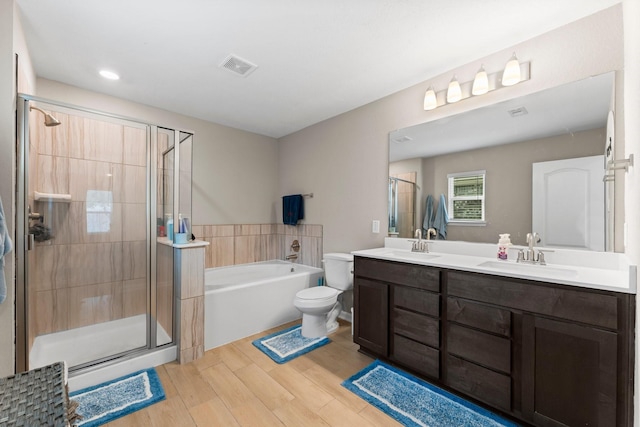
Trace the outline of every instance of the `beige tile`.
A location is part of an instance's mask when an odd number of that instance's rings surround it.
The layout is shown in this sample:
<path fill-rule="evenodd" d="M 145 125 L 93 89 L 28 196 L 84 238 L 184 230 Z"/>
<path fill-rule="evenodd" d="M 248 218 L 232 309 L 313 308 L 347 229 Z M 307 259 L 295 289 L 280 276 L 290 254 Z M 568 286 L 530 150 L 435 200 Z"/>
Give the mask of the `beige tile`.
<path fill-rule="evenodd" d="M 69 303 L 68 324 L 71 329 L 122 318 L 123 316 L 122 307 L 123 303 L 122 288 L 122 282 L 115 282 L 113 283 L 107 283 L 75 287 L 68 290 Z"/>
<path fill-rule="evenodd" d="M 209 368 L 201 372 L 203 377 L 211 386 L 226 406 L 232 410 L 245 405 L 256 397 L 247 387 L 224 363 L 220 363 Z"/>
<path fill-rule="evenodd" d="M 277 408 L 272 412 L 287 426 L 293 427 L 302 426 L 323 426 L 321 427 L 329 426 L 316 412 L 312 410 L 305 404 L 296 399 L 283 406 Z"/>
<path fill-rule="evenodd" d="M 256 262 L 261 260 L 261 244 L 262 240 L 260 235 L 256 236 L 236 236 L 234 239 L 234 264 L 240 264 Z"/>
<path fill-rule="evenodd" d="M 52 216 L 52 229 L 56 231 L 55 236 L 56 244 L 69 243 L 90 243 L 121 242 L 123 233 L 122 226 L 123 207 L 121 203 L 104 202 L 96 211 L 96 205 L 91 202 L 73 202 L 66 204 L 60 204 L 62 212 Z"/>
<path fill-rule="evenodd" d="M 379 427 L 389 427 L 402 426 L 402 424 L 396 421 L 392 418 L 377 408 L 368 404 L 359 414 L 363 418 L 367 420 L 371 425 Z"/>
<path fill-rule="evenodd" d="M 55 247 L 51 245 L 41 245 L 37 244 L 36 247 L 33 262 L 29 263 L 30 282 L 31 290 L 39 291 L 53 289 L 54 284 Z"/>
<path fill-rule="evenodd" d="M 244 427 L 254 427 L 258 426 L 263 427 L 284 427 L 285 425 L 257 398 L 253 398 L 252 400 L 243 405 L 236 408 L 232 408 L 231 411 L 240 425 Z"/>
<path fill-rule="evenodd" d="M 89 160 L 94 160 L 107 161 L 115 163 L 122 163 L 123 155 L 123 126 L 121 125 L 99 120 L 84 118 L 83 128 L 82 157 Z"/>
<path fill-rule="evenodd" d="M 54 156 L 38 155 L 38 179 L 35 190 L 44 193 L 69 194 L 69 158 Z"/>
<path fill-rule="evenodd" d="M 239 427 L 239 425 L 231 413 L 224 404 L 221 399 L 216 398 L 191 408 L 189 411 L 194 421 L 198 427 L 222 426 L 229 427 Z"/>
<path fill-rule="evenodd" d="M 70 115 L 68 118 L 68 130 L 67 132 L 69 140 L 69 155 L 71 158 L 84 159 L 84 151 L 85 145 L 83 140 L 84 136 L 84 118 L 76 115 Z"/>
<path fill-rule="evenodd" d="M 235 375 L 252 391 L 271 411 L 282 406 L 294 399 L 294 396 L 290 393 L 263 370 L 254 364 L 251 364 L 235 371 Z"/>
<path fill-rule="evenodd" d="M 53 267 L 54 275 L 54 286 L 58 288 L 121 281 L 123 277 L 122 272 L 123 259 L 122 243 L 89 244 L 55 245 L 54 263 Z"/>
<path fill-rule="evenodd" d="M 135 241 L 146 240 L 147 232 L 146 204 L 142 203 L 125 203 L 123 206 L 123 241 Z"/>
<path fill-rule="evenodd" d="M 156 427 L 192 427 L 196 425 L 189 414 L 184 397 L 181 400 L 180 396 L 175 396 L 150 406 L 145 409 L 151 421 L 149 425 Z"/>
<path fill-rule="evenodd" d="M 178 360 L 180 364 L 184 364 L 191 363 L 199 359 L 203 356 L 204 350 L 203 345 L 198 345 L 191 348 L 185 349 L 181 349 L 178 356 Z"/>
<path fill-rule="evenodd" d="M 122 246 L 123 248 L 123 262 L 122 266 L 123 270 L 123 279 L 128 280 L 146 278 L 147 270 L 147 246 L 146 241 L 143 240 L 139 241 L 135 241 L 123 242 Z"/>
<path fill-rule="evenodd" d="M 41 112 L 32 109 L 29 113 L 29 138 L 35 145 L 39 154 L 47 155 L 51 156 L 54 155 L 53 146 L 53 134 L 51 128 L 45 127 L 44 124 L 44 119 Z"/>
<path fill-rule="evenodd" d="M 122 188 L 123 198 L 122 202 L 129 203 L 146 203 L 146 182 L 147 178 L 146 173 L 146 167 L 125 165 L 121 168 L 123 173 L 122 178 L 124 184 Z"/>
<path fill-rule="evenodd" d="M 67 314 L 69 311 L 69 304 L 67 290 L 50 290 L 48 291 L 39 291 L 35 292 L 35 307 L 32 307 L 30 311 L 34 314 L 35 320 L 35 329 L 34 334 L 39 335 L 46 334 L 65 330 L 69 328 Z"/>
<path fill-rule="evenodd" d="M 260 227 L 260 234 L 265 235 L 273 235 L 277 234 L 277 225 L 275 224 L 261 224 Z"/>
<path fill-rule="evenodd" d="M 131 165 L 146 166 L 147 152 L 147 140 L 146 129 L 142 128 L 136 128 L 128 126 L 124 126 L 123 133 L 123 148 L 124 156 L 123 163 Z"/>
<path fill-rule="evenodd" d="M 99 161 L 93 161 L 73 158 L 69 160 L 70 181 L 69 186 L 71 196 L 73 201 L 87 201 L 87 191 L 114 192 L 114 180 L 121 182 L 121 178 L 116 170 L 114 170 L 115 165 L 107 162 Z M 113 192 L 111 197 L 112 201 L 121 201 Z"/>
<path fill-rule="evenodd" d="M 180 349 L 187 349 L 204 344 L 204 297 L 202 296 L 181 300 L 179 300 L 180 304 L 180 315 L 181 319 L 180 334 Z"/>
<path fill-rule="evenodd" d="M 146 313 L 147 309 L 147 293 L 146 278 L 141 279 L 127 280 L 123 282 L 123 317 L 128 317 Z"/>
<path fill-rule="evenodd" d="M 241 224 L 235 225 L 234 232 L 236 237 L 239 236 L 255 236 L 261 234 L 261 228 L 260 224 Z"/>
<path fill-rule="evenodd" d="M 301 245 L 299 262 L 305 265 L 314 266 L 312 267 L 322 268 L 322 264 L 321 262 L 323 254 L 323 243 L 322 238 L 314 237 L 301 237 L 300 241 L 300 245 Z"/>
<path fill-rule="evenodd" d="M 195 239 L 202 240 L 204 237 L 203 226 L 201 225 L 192 225 L 192 234 L 197 238 Z"/>
<path fill-rule="evenodd" d="M 332 400 L 334 397 L 327 393 L 301 373 L 285 364 L 279 366 L 267 373 L 297 398 L 304 402 L 313 412 L 318 410 Z"/>
<path fill-rule="evenodd" d="M 216 393 L 206 380 L 199 373 L 199 372 L 193 364 L 180 365 L 175 363 L 165 365 L 167 372 L 173 383 L 179 395 L 187 408 L 193 407 L 217 397 Z"/>
<path fill-rule="evenodd" d="M 210 242 L 209 246 L 205 247 L 205 268 L 210 268 L 226 266 L 234 264 L 235 255 L 234 254 L 234 237 L 211 237 L 209 238 L 205 238 L 205 241 Z"/>
<path fill-rule="evenodd" d="M 184 299 L 204 295 L 204 289 L 205 247 L 198 247 L 196 248 L 182 249 L 179 256 L 181 261 L 180 270 L 180 279 L 179 286 L 180 291 L 179 298 Z"/>

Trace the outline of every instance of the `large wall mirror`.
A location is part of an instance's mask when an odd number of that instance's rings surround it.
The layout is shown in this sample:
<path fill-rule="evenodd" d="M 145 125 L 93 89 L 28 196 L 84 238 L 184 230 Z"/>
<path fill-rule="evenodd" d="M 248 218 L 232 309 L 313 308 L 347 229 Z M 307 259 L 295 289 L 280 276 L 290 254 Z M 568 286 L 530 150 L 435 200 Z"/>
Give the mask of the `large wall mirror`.
<path fill-rule="evenodd" d="M 604 181 L 607 146 L 615 140 L 612 136 L 613 121 L 609 116 L 614 107 L 615 72 L 604 74 L 474 110 L 391 132 L 389 144 L 389 237 L 413 237 L 414 230 L 422 228 L 427 195 L 432 195 L 436 205 L 442 193 L 448 200 L 449 184 L 448 176 L 475 171 L 485 171 L 484 191 L 485 215 L 483 221 L 467 222 L 449 222 L 446 239 L 472 242 L 495 243 L 500 233 L 510 233 L 514 244 L 524 245 L 527 233 L 535 230 L 541 210 L 549 218 L 554 217 L 555 228 L 546 226 L 542 244 L 570 248 L 572 244 L 563 245 L 560 233 L 573 233 L 574 223 L 590 222 L 598 229 L 589 239 L 594 240 L 581 249 L 614 251 L 614 206 L 623 206 L 622 194 L 614 194 L 614 182 Z M 597 180 L 584 185 L 598 190 L 590 197 L 598 203 L 568 216 L 566 196 L 544 204 L 539 202 L 535 183 L 556 189 L 556 195 L 579 193 L 577 186 L 582 178 L 548 180 L 534 175 L 539 166 L 554 165 L 556 161 L 569 161 L 595 158 Z"/>

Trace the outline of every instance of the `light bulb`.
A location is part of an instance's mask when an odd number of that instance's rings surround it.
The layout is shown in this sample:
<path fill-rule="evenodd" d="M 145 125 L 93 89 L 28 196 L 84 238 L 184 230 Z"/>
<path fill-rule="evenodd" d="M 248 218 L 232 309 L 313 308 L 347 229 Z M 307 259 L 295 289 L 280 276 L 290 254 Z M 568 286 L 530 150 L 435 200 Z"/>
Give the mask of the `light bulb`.
<path fill-rule="evenodd" d="M 455 75 L 450 82 L 448 87 L 447 94 L 447 102 L 449 103 L 453 103 L 458 102 L 461 98 L 461 89 L 459 83 L 456 78 Z"/>
<path fill-rule="evenodd" d="M 432 110 L 436 108 L 437 106 L 437 99 L 436 94 L 432 86 L 430 86 L 426 92 L 424 98 L 424 110 Z"/>
<path fill-rule="evenodd" d="M 489 89 L 488 84 L 488 77 L 486 72 L 483 66 L 481 66 L 474 79 L 472 89 L 472 95 L 481 95 L 487 93 Z"/>
<path fill-rule="evenodd" d="M 521 78 L 520 69 L 520 65 L 515 53 L 507 63 L 504 70 L 502 78 L 502 86 L 509 86 L 514 85 L 520 82 Z"/>

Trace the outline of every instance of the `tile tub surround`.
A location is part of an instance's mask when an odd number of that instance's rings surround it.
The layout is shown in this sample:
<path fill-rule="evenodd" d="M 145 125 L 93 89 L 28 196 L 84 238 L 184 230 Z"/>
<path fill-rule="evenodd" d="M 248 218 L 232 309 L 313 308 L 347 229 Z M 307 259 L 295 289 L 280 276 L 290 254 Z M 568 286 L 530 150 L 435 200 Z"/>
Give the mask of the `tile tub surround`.
<path fill-rule="evenodd" d="M 294 240 L 298 240 L 301 246 L 296 263 L 322 268 L 323 236 L 322 225 L 302 225 L 292 226 L 281 224 L 234 224 L 230 225 L 194 225 L 192 231 L 196 238 L 209 242 L 205 255 L 205 268 L 218 267 L 277 259 L 283 259 L 292 252 L 289 247 Z"/>

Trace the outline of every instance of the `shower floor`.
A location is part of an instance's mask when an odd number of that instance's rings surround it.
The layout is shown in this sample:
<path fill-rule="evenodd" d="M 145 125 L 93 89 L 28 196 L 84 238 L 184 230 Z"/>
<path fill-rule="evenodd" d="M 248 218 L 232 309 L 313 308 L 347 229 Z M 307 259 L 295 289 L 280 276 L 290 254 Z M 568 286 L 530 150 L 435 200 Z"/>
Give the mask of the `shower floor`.
<path fill-rule="evenodd" d="M 33 369 L 64 360 L 67 362 L 67 366 L 72 367 L 106 357 L 146 346 L 146 314 L 139 315 L 49 334 L 36 337 L 29 355 L 29 368 Z M 171 342 L 171 338 L 158 322 L 158 343 L 165 343 Z"/>

